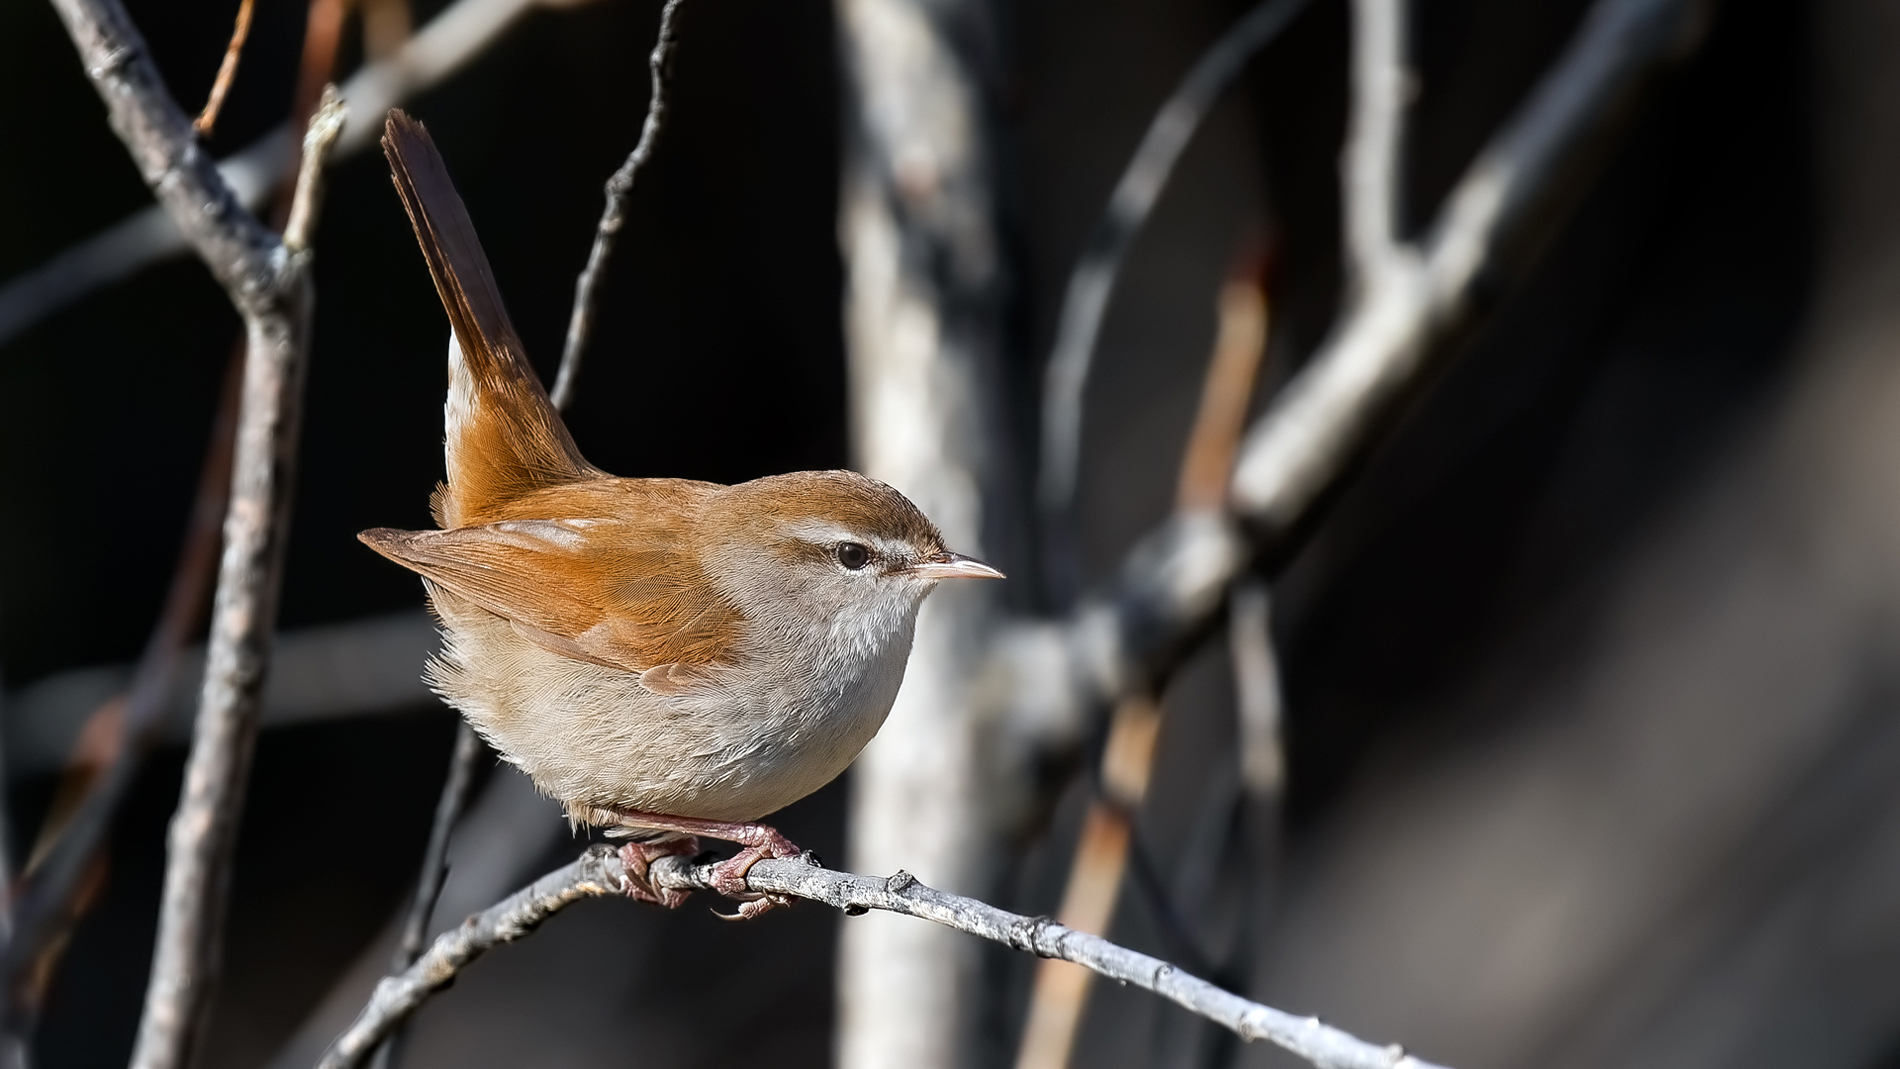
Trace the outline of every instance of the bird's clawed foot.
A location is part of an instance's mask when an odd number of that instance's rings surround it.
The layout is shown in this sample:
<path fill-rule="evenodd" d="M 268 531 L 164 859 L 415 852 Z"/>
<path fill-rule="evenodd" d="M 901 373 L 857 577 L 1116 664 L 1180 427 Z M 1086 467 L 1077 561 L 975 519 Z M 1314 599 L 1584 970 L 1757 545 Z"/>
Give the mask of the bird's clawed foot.
<path fill-rule="evenodd" d="M 713 890 L 740 901 L 737 913 L 719 915 L 730 920 L 752 919 L 779 907 L 789 907 L 791 899 L 782 895 L 752 892 L 748 889 L 747 874 L 759 860 L 799 857 L 803 851 L 774 829 L 763 825 L 749 825 L 746 829 L 753 834 L 737 841 L 744 843 L 743 848 L 731 858 L 716 864 L 711 873 Z"/>
<path fill-rule="evenodd" d="M 667 856 L 696 856 L 701 850 L 697 838 L 689 837 L 653 843 L 630 841 L 622 845 L 619 852 L 625 872 L 622 889 L 632 898 L 670 908 L 677 908 L 688 899 L 690 892 L 671 888 L 656 887 L 651 881 L 649 873 L 652 862 Z"/>
<path fill-rule="evenodd" d="M 716 864 L 711 871 L 711 886 L 715 891 L 742 902 L 735 914 L 717 914 L 728 919 L 752 919 L 780 906 L 790 906 L 790 897 L 754 892 L 748 888 L 746 876 L 759 860 L 799 857 L 803 851 L 773 828 L 757 823 L 718 821 L 680 817 L 628 809 L 602 811 L 627 827 L 665 830 L 733 842 L 743 848 L 733 857 Z M 691 850 L 665 849 L 673 844 L 630 844 L 621 854 L 627 860 L 627 851 L 637 846 L 646 851 L 663 851 L 647 854 L 638 866 L 642 884 L 650 895 L 677 895 L 676 899 L 648 898 L 630 889 L 633 896 L 671 906 L 685 899 L 684 893 L 654 890 L 645 880 L 646 866 L 661 856 L 672 853 L 696 853 L 697 840 L 687 840 L 693 843 Z M 625 860 L 629 875 L 635 871 L 635 861 Z"/>

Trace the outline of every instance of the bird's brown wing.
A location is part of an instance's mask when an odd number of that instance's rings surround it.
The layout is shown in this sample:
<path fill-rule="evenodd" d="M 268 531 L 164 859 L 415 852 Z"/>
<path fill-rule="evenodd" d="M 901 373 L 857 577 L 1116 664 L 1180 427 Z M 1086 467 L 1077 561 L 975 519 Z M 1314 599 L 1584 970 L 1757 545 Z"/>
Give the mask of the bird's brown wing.
<path fill-rule="evenodd" d="M 391 109 L 382 142 L 396 188 L 409 215 L 440 298 L 449 317 L 460 356 L 459 366 L 453 366 L 446 432 L 447 485 L 437 498 L 437 521 L 446 528 L 494 521 L 499 506 L 525 493 L 603 474 L 585 461 L 550 402 L 505 311 L 495 280 L 470 218 L 427 131 L 410 115 Z"/>
<path fill-rule="evenodd" d="M 369 530 L 358 536 L 363 542 L 445 590 L 511 622 L 522 636 L 560 655 L 632 672 L 678 666 L 655 675 L 652 689 L 687 686 L 698 668 L 728 662 L 744 615 L 705 578 L 681 537 L 677 512 L 584 519 L 515 519 L 444 531 Z"/>

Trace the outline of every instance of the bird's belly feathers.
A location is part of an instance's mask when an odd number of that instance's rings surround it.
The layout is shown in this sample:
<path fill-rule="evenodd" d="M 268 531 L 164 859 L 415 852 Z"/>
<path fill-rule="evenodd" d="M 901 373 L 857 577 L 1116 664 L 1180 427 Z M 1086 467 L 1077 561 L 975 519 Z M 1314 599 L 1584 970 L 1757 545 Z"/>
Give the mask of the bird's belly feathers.
<path fill-rule="evenodd" d="M 429 681 L 507 759 L 528 774 L 542 792 L 565 803 L 584 820 L 588 809 L 622 809 L 722 821 L 753 821 L 813 792 L 839 775 L 875 734 L 890 710 L 901 682 L 910 646 L 908 631 L 845 673 L 831 673 L 835 685 L 825 689 L 784 681 L 733 679 L 722 690 L 679 697 L 661 696 L 641 687 L 637 675 L 567 658 L 521 638 L 507 621 L 437 590 L 430 591 L 445 628 L 445 650 L 429 665 Z"/>

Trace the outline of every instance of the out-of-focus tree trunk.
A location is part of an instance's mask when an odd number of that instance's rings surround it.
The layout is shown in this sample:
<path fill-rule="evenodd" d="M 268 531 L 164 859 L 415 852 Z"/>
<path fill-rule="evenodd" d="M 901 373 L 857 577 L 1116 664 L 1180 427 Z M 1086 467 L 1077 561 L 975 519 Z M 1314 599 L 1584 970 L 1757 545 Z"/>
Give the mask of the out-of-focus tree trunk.
<path fill-rule="evenodd" d="M 846 320 L 856 458 L 863 470 L 904 492 L 935 520 L 954 549 L 982 557 L 993 550 L 1003 458 L 995 388 L 1001 323 L 999 239 L 995 229 L 983 48 L 987 38 L 983 4 L 973 0 L 837 0 L 849 97 L 840 238 L 848 269 Z M 856 871 L 890 873 L 901 867 L 947 891 L 981 893 L 989 856 L 971 691 L 998 594 L 992 584 L 950 584 L 925 603 L 903 689 L 887 723 L 853 769 L 849 865 Z M 950 1067 L 960 1063 L 969 1029 L 976 946 L 950 929 L 875 914 L 846 922 L 841 955 L 839 1064 L 850 1069 Z"/>

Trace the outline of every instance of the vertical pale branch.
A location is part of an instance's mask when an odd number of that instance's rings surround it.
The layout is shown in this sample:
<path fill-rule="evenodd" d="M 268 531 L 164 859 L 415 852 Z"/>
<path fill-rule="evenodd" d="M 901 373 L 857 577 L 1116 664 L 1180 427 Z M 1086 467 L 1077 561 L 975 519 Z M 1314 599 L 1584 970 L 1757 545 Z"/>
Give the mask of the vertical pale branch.
<path fill-rule="evenodd" d="M 1355 286 L 1362 291 L 1383 284 L 1385 273 L 1393 269 L 1401 249 L 1402 155 L 1404 148 L 1404 114 L 1411 95 L 1412 80 L 1406 61 L 1406 0 L 1353 0 L 1350 123 L 1342 164 L 1344 225 L 1344 243 Z"/>
<path fill-rule="evenodd" d="M 565 410 L 571 402 L 584 350 L 591 334 L 601 284 L 618 235 L 624 225 L 627 199 L 639 174 L 649 160 L 667 116 L 667 90 L 671 75 L 671 58 L 676 39 L 673 19 L 682 0 L 667 0 L 662 10 L 656 42 L 649 58 L 651 84 L 649 103 L 637 144 L 619 169 L 609 179 L 605 186 L 606 202 L 586 264 L 576 283 L 575 296 L 561 361 L 549 398 L 557 409 Z"/>
<path fill-rule="evenodd" d="M 849 274 L 846 317 L 855 447 L 861 469 L 903 491 L 933 518 L 957 550 L 988 556 L 984 538 L 997 528 L 998 426 L 995 373 L 1001 334 L 999 239 L 995 230 L 984 85 L 978 62 L 964 48 L 980 39 L 984 5 L 976 0 L 837 0 L 849 98 L 840 238 Z M 972 696 L 986 633 L 995 623 L 997 590 L 975 584 L 941 590 L 925 604 L 903 687 L 888 721 L 854 767 L 848 833 L 853 864 L 886 871 L 902 867 L 963 893 L 981 889 L 990 851 Z M 841 950 L 839 1064 L 849 1069 L 903 1065 L 920 1069 L 960 1065 L 968 1023 L 975 962 L 973 948 L 941 930 L 867 917 L 845 928 Z"/>
<path fill-rule="evenodd" d="M 342 107 L 333 99 L 313 117 L 305 142 L 293 228 L 281 242 L 244 209 L 197 142 L 186 117 L 170 96 L 119 0 L 53 0 L 117 133 L 159 201 L 226 290 L 246 323 L 247 353 L 229 507 L 201 703 L 180 803 L 172 823 L 157 945 L 132 1065 L 140 1069 L 185 1069 L 203 1023 L 213 983 L 230 856 L 254 739 L 280 580 L 313 292 L 307 246 L 319 198 L 321 165 L 342 126 Z"/>
<path fill-rule="evenodd" d="M 1250 797 L 1263 800 L 1277 797 L 1285 781 L 1285 764 L 1282 737 L 1282 695 L 1277 657 L 1272 643 L 1269 590 L 1263 581 L 1251 580 L 1237 585 L 1229 600 L 1229 645 L 1236 686 L 1237 730 L 1242 786 Z"/>

